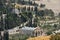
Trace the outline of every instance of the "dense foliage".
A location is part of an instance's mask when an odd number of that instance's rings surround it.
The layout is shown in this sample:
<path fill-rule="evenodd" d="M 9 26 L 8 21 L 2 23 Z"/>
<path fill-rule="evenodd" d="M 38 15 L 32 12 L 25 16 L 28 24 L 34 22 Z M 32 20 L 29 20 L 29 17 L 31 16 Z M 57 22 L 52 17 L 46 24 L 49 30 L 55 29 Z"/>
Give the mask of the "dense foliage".
<path fill-rule="evenodd" d="M 55 34 L 57 35 L 52 35 L 50 40 L 60 40 L 60 34 Z"/>

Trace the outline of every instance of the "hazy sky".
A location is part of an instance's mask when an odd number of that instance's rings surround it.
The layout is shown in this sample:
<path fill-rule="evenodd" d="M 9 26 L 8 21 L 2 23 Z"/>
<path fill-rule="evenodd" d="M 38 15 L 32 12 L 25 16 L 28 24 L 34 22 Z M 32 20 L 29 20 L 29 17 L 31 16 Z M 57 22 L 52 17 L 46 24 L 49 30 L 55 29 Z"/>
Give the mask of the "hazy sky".
<path fill-rule="evenodd" d="M 38 1 L 37 3 L 41 3 L 46 4 L 46 8 L 51 9 L 56 13 L 56 16 L 58 12 L 59 14 L 60 10 L 60 0 L 40 0 L 42 1 Z"/>

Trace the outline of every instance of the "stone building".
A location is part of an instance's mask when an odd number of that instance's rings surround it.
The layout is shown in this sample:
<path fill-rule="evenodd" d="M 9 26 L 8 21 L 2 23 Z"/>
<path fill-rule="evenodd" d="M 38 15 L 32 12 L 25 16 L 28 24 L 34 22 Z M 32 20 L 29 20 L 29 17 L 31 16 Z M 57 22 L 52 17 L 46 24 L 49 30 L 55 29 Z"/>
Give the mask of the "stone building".
<path fill-rule="evenodd" d="M 39 27 L 34 27 L 36 28 L 32 27 L 24 27 L 20 29 L 20 34 L 31 36 L 41 36 L 45 35 L 44 31 L 42 31 L 44 30 Z"/>

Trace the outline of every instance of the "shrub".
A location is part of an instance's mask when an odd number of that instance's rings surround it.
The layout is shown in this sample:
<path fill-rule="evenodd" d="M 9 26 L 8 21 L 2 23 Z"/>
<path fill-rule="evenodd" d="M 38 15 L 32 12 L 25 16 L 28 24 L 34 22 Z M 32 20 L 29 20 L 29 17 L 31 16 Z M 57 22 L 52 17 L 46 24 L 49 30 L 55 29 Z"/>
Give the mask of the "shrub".
<path fill-rule="evenodd" d="M 51 35 L 51 39 L 49 40 L 60 40 L 60 35 L 58 34 L 54 35 Z"/>

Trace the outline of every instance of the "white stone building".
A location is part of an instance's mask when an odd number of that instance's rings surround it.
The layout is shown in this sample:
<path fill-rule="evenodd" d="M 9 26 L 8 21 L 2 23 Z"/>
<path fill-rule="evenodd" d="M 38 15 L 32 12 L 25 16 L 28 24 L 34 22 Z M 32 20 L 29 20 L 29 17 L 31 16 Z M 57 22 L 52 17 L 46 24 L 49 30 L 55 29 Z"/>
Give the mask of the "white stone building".
<path fill-rule="evenodd" d="M 42 31 L 44 30 L 39 27 L 33 28 L 35 27 L 24 27 L 20 29 L 20 34 L 22 34 L 32 36 L 42 36 L 46 35 L 44 31 Z"/>

